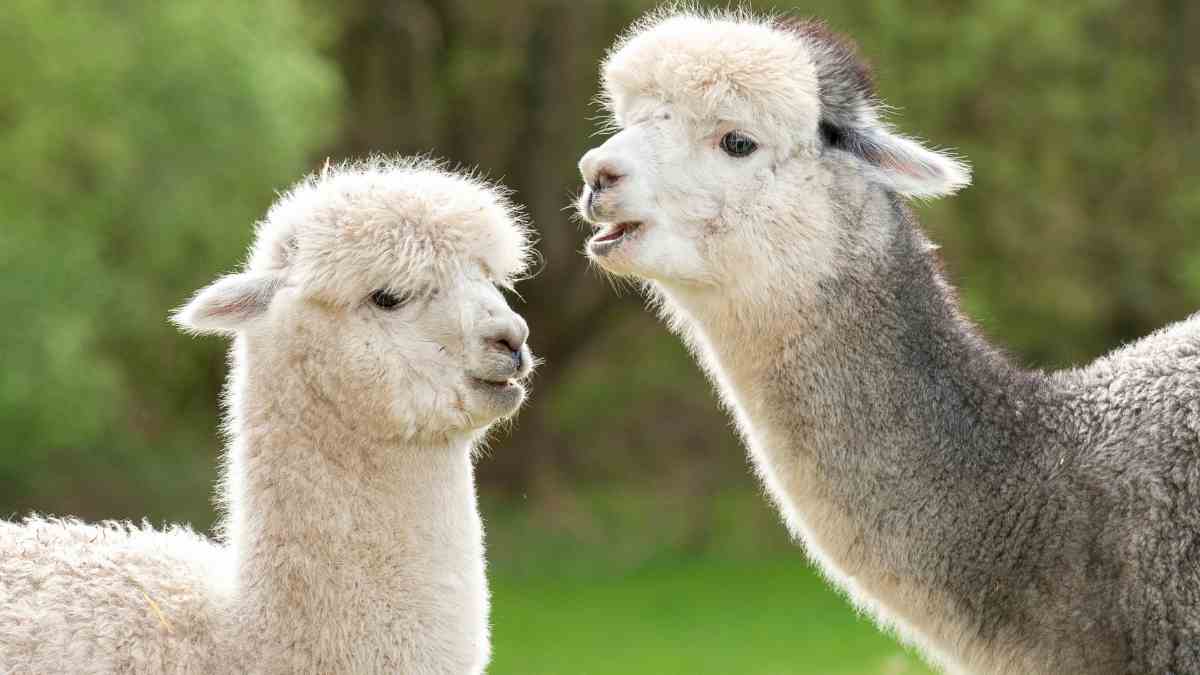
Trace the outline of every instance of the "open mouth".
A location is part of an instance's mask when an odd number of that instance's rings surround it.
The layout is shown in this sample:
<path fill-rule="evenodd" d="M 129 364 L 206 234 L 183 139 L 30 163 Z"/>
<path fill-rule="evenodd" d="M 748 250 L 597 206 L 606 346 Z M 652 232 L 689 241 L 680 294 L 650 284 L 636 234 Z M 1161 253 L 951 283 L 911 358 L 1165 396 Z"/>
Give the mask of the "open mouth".
<path fill-rule="evenodd" d="M 593 237 L 590 245 L 604 248 L 608 248 L 635 232 L 642 226 L 642 222 L 638 221 L 626 221 L 613 224 L 607 224 L 601 227 Z"/>

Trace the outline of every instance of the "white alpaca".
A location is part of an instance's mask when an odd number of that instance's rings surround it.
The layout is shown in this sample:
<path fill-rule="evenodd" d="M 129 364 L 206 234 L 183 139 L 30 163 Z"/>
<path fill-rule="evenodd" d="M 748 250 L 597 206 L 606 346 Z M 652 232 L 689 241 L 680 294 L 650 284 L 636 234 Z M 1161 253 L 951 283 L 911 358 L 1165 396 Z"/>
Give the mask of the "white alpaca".
<path fill-rule="evenodd" d="M 667 11 L 650 15 L 619 41 L 602 67 L 605 93 L 618 132 L 580 161 L 586 184 L 579 210 L 598 227 L 587 254 L 609 272 L 646 279 L 649 293 L 705 366 L 736 418 L 761 476 L 791 527 L 826 573 L 860 605 L 952 670 L 994 673 L 1200 673 L 1200 316 L 1178 324 L 1081 369 L 1051 374 L 1019 370 L 983 341 L 963 318 L 926 240 L 901 196 L 933 197 L 951 193 L 970 181 L 963 164 L 902 137 L 881 123 L 868 71 L 851 44 L 815 22 L 771 21 L 740 14 L 702 15 Z"/>
<path fill-rule="evenodd" d="M 246 269 L 207 286 L 173 317 L 186 331 L 235 335 L 226 401 L 229 443 L 219 495 L 226 512 L 220 544 L 180 527 L 161 531 L 117 523 L 88 525 L 72 520 L 31 518 L 22 523 L 0 522 L 0 673 L 479 673 L 490 657 L 482 534 L 473 485 L 472 451 L 492 422 L 515 413 L 526 394 L 520 382 L 532 365 L 525 322 L 509 309 L 498 287 L 507 287 L 525 268 L 529 243 L 523 222 L 499 190 L 421 161 L 375 160 L 328 170 L 302 182 L 280 199 L 260 224 Z"/>

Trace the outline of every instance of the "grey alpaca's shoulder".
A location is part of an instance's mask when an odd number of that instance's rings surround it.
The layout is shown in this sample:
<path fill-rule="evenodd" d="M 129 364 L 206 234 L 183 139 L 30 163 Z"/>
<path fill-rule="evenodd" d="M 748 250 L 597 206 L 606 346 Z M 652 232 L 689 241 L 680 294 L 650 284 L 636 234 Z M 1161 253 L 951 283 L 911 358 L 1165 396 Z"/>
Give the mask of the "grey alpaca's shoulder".
<path fill-rule="evenodd" d="M 1125 505 L 1129 517 L 1173 520 L 1200 544 L 1200 313 L 1117 349 L 1082 368 L 1055 374 L 1052 379 L 1060 396 L 1063 424 L 1073 440 L 1074 458 L 1084 473 L 1110 492 L 1122 493 L 1116 503 Z M 1196 550 L 1196 576 L 1200 579 L 1200 549 Z M 1169 514 L 1161 512 L 1159 506 L 1173 511 Z"/>
<path fill-rule="evenodd" d="M 1110 589 L 1113 613 L 1124 617 L 1126 652 L 1136 657 L 1128 672 L 1200 672 L 1200 519 L 1200 313 L 1103 356 L 1086 367 L 1053 375 L 1064 397 L 1064 410 L 1078 440 L 1075 478 L 1091 486 L 1087 493 L 1098 497 L 1082 506 L 1105 523 L 1102 541 L 1108 555 L 1119 562 L 1119 577 Z"/>
<path fill-rule="evenodd" d="M 1121 453 L 1117 460 L 1124 462 L 1141 458 L 1148 461 L 1165 460 L 1174 454 L 1173 463 L 1200 464 L 1200 317 L 1199 313 L 1117 349 L 1085 367 L 1056 374 L 1054 378 L 1064 396 L 1065 404 L 1084 445 L 1102 457 L 1109 452 Z"/>

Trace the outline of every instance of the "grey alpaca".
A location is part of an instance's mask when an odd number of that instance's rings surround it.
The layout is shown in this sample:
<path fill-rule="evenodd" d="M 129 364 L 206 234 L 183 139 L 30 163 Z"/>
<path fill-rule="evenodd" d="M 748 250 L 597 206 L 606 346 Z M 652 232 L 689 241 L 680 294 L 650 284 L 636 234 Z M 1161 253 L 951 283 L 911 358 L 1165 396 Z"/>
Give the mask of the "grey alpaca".
<path fill-rule="evenodd" d="M 1022 370 L 982 339 L 961 313 L 933 250 L 902 197 L 947 195 L 970 181 L 965 165 L 897 134 L 880 121 L 871 79 L 853 44 L 814 22 L 773 21 L 746 15 L 661 11 L 647 16 L 618 41 L 603 65 L 605 99 L 619 132 L 584 157 L 580 211 L 598 230 L 588 244 L 588 255 L 610 273 L 645 280 L 647 293 L 711 375 L 741 430 L 758 470 L 788 523 L 826 573 L 861 606 L 950 671 L 989 673 L 1200 673 L 1200 314 L 1077 369 L 1051 373 Z"/>

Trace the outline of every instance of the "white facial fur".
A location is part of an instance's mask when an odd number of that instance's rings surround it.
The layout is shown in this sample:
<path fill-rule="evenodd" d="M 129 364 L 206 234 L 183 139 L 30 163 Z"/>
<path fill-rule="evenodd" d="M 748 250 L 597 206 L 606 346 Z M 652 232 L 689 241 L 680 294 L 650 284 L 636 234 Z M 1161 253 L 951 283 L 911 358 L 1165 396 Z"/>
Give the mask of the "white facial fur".
<path fill-rule="evenodd" d="M 509 308 L 499 290 L 478 270 L 467 270 L 444 287 L 433 289 L 393 309 L 382 309 L 373 303 L 365 289 L 361 303 L 344 307 L 305 297 L 296 288 L 286 288 L 277 293 L 268 314 L 250 329 L 250 343 L 265 341 L 290 356 L 311 390 L 343 422 L 376 439 L 431 440 L 456 432 L 478 430 L 517 411 L 526 393 L 520 381 L 529 373 L 533 357 L 525 340 L 529 332 L 523 319 Z"/>
<path fill-rule="evenodd" d="M 618 133 L 585 155 L 580 164 L 584 177 L 593 177 L 580 199 L 580 211 L 600 228 L 587 249 L 592 258 L 610 272 L 677 284 L 702 285 L 735 283 L 757 256 L 754 243 L 774 234 L 758 227 L 786 213 L 794 228 L 795 246 L 823 253 L 814 262 L 824 258 L 831 243 L 821 229 L 824 201 L 816 191 L 799 197 L 791 185 L 814 187 L 815 169 L 811 162 L 794 161 L 794 148 L 774 140 L 750 121 L 740 123 L 719 119 L 697 119 L 673 104 L 647 100 Z M 731 157 L 719 147 L 725 134 L 735 130 L 758 143 L 758 149 L 747 157 Z M 611 245 L 603 242 L 612 225 L 632 221 L 641 224 Z M 594 190 L 595 174 L 603 171 L 621 176 L 610 187 Z M 813 217 L 800 221 L 793 205 L 813 212 Z"/>
<path fill-rule="evenodd" d="M 302 183 L 282 198 L 261 225 L 246 271 L 224 277 L 203 290 L 174 317 L 177 323 L 194 332 L 238 333 L 251 353 L 276 360 L 276 372 L 297 372 L 314 399 L 347 426 L 380 440 L 427 441 L 479 430 L 517 410 L 526 395 L 521 381 L 530 371 L 533 359 L 526 341 L 529 331 L 523 319 L 509 308 L 501 292 L 524 269 L 528 244 L 523 224 L 499 191 L 472 179 L 445 172 L 430 164 L 381 162 L 332 170 Z"/>
<path fill-rule="evenodd" d="M 674 287 L 719 286 L 726 288 L 752 283 L 782 255 L 797 262 L 789 270 L 803 270 L 805 279 L 791 279 L 791 287 L 811 285 L 834 271 L 838 235 L 831 214 L 837 209 L 840 186 L 824 161 L 826 151 L 860 163 L 862 180 L 881 184 L 903 195 L 922 196 L 944 195 L 968 183 L 967 169 L 956 161 L 895 134 L 880 121 L 869 79 L 846 44 L 816 23 L 790 27 L 748 15 L 673 13 L 668 10 L 650 15 L 619 39 L 603 65 L 604 98 L 618 132 L 582 158 L 579 167 L 586 183 L 577 208 L 598 230 L 588 245 L 588 255 L 610 273 L 643 278 Z M 757 147 L 746 156 L 734 156 L 722 149 L 722 139 L 732 131 L 751 140 Z M 837 129 L 840 141 L 830 141 L 828 130 Z"/>

